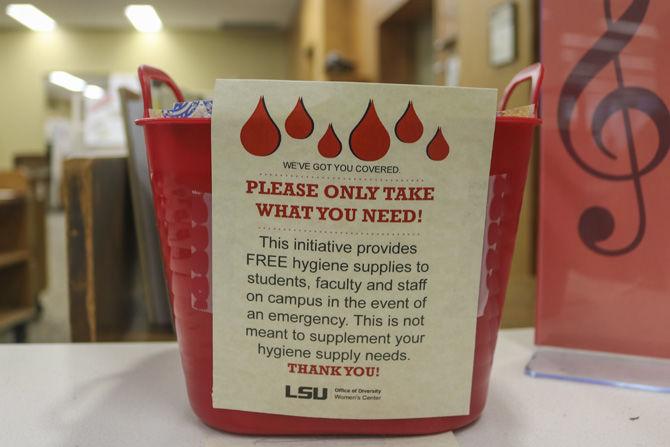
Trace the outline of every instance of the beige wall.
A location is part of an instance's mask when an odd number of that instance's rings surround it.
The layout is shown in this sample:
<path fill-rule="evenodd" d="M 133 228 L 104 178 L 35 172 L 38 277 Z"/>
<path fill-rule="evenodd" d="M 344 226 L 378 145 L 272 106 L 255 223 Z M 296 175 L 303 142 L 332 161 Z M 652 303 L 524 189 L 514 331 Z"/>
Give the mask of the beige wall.
<path fill-rule="evenodd" d="M 535 0 L 516 0 L 517 8 L 517 29 L 518 53 L 516 62 L 507 66 L 498 68 L 491 67 L 488 62 L 487 28 L 489 11 L 494 6 L 500 4 L 501 0 L 458 0 L 458 51 L 461 57 L 461 84 L 465 86 L 484 87 L 496 87 L 501 92 L 509 81 L 519 70 L 535 61 L 534 46 L 534 8 Z M 513 326 L 528 326 L 534 322 L 535 282 L 535 254 L 537 207 L 537 150 L 535 150 L 529 172 L 510 278 L 503 315 L 503 324 L 508 327 Z M 528 104 L 528 88 L 524 88 L 513 96 L 510 106 Z"/>
<path fill-rule="evenodd" d="M 58 69 L 75 72 L 135 72 L 138 65 L 145 63 L 155 65 L 167 71 L 179 84 L 192 90 L 206 92 L 211 90 L 216 77 L 241 78 L 291 78 L 290 46 L 287 33 L 272 31 L 227 30 L 223 31 L 168 31 L 153 35 L 133 32 L 60 30 L 44 34 L 21 30 L 0 32 L 0 82 L 3 105 L 0 109 L 0 170 L 11 166 L 14 152 L 30 150 L 44 150 L 43 125 L 46 104 L 44 78 L 49 71 Z"/>
<path fill-rule="evenodd" d="M 457 9 L 459 25 L 458 36 L 458 51 L 461 56 L 461 84 L 465 86 L 480 87 L 496 87 L 501 91 L 517 72 L 534 61 L 534 39 L 533 0 L 516 0 L 517 8 L 517 33 L 518 49 L 516 62 L 506 66 L 497 68 L 491 66 L 488 62 L 488 19 L 491 9 L 502 2 L 498 0 L 459 0 Z M 527 104 L 527 89 L 525 94 L 518 97 L 516 105 Z"/>
<path fill-rule="evenodd" d="M 306 80 L 325 80 L 325 73 L 323 67 L 325 55 L 325 0 L 302 0 L 296 18 L 296 25 L 293 34 L 293 71 L 295 79 Z"/>
<path fill-rule="evenodd" d="M 443 9 L 447 8 L 457 11 L 456 29 L 458 52 L 462 58 L 461 75 L 461 85 L 476 87 L 494 87 L 502 90 L 515 73 L 534 60 L 534 22 L 533 17 L 535 0 L 515 0 L 518 7 L 518 56 L 515 63 L 499 68 L 491 67 L 488 62 L 488 44 L 487 40 L 488 16 L 491 9 L 503 0 L 434 0 L 435 8 L 439 7 L 438 3 L 444 3 Z M 355 21 L 356 45 L 356 58 L 360 76 L 376 82 L 379 78 L 379 27 L 381 23 L 403 5 L 412 0 L 358 0 L 352 15 Z M 436 24 L 435 29 L 439 32 L 452 32 L 449 30 L 440 30 L 442 24 Z M 522 100 L 516 98 L 512 105 L 519 104 Z"/>
<path fill-rule="evenodd" d="M 356 55 L 354 48 L 356 38 L 351 21 L 355 14 L 354 11 L 357 4 L 360 0 L 302 0 L 298 12 L 292 42 L 294 54 L 294 71 L 296 79 L 307 80 L 333 80 L 332 74 L 327 73 L 325 67 L 325 57 L 331 51 L 337 51 L 345 58 L 354 60 Z M 340 80 L 360 80 L 358 79 L 336 79 Z"/>
<path fill-rule="evenodd" d="M 406 2 L 408 0 L 359 0 L 356 6 L 354 22 L 357 39 L 355 48 L 357 56 L 356 58 L 358 74 L 361 78 L 371 81 L 378 81 L 380 77 L 379 70 L 380 48 L 380 38 L 379 28 L 382 22 Z"/>

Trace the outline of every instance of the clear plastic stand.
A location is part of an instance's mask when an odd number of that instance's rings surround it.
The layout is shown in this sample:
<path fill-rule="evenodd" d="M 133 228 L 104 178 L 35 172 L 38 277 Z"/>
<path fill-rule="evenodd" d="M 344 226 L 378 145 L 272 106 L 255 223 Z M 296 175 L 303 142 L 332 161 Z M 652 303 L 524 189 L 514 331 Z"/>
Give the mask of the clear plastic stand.
<path fill-rule="evenodd" d="M 641 390 L 662 393 L 670 393 L 670 360 L 609 353 L 548 347 L 539 347 L 526 366 L 525 373 L 531 377 L 540 378 L 547 378 Z"/>

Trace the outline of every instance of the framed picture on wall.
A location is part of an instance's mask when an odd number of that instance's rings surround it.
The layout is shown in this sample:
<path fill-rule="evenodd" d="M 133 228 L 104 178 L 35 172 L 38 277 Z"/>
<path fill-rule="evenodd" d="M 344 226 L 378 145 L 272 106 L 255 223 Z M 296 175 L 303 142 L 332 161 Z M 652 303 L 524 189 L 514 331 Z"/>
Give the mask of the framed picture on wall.
<path fill-rule="evenodd" d="M 515 62 L 517 55 L 516 4 L 513 2 L 507 2 L 495 6 L 489 13 L 488 35 L 489 45 L 489 64 L 495 67 L 502 66 Z"/>

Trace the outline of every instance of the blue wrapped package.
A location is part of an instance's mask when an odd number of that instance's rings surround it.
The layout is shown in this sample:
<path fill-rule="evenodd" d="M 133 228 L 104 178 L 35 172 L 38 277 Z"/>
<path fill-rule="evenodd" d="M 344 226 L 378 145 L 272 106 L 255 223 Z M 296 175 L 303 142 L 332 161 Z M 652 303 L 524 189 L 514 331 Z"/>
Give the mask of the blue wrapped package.
<path fill-rule="evenodd" d="M 162 110 L 161 116 L 165 118 L 211 118 L 212 112 L 212 100 L 194 100 L 192 101 L 176 102 L 171 109 Z"/>

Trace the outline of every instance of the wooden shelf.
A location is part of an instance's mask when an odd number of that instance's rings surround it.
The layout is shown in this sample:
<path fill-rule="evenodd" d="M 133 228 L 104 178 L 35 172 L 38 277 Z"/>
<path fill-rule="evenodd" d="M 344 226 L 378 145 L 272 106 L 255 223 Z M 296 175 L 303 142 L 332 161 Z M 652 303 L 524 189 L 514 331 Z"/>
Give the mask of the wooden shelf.
<path fill-rule="evenodd" d="M 25 193 L 13 189 L 7 188 L 0 188 L 0 206 L 7 205 L 12 205 L 24 201 L 26 197 Z"/>
<path fill-rule="evenodd" d="M 0 308 L 0 332 L 11 329 L 20 324 L 27 322 L 33 318 L 35 311 L 34 307 L 13 308 Z"/>
<path fill-rule="evenodd" d="M 12 266 L 18 264 L 29 261 L 30 255 L 29 250 L 14 250 L 12 251 L 0 252 L 0 269 L 6 267 Z"/>
<path fill-rule="evenodd" d="M 26 326 L 32 319 L 36 313 L 35 296 L 31 289 L 32 285 L 33 257 L 31 249 L 31 237 L 29 231 L 32 216 L 30 206 L 33 201 L 30 191 L 27 177 L 19 171 L 0 171 L 0 282 L 2 289 L 0 296 L 0 333 L 14 329 L 16 341 L 25 341 L 26 335 Z"/>

